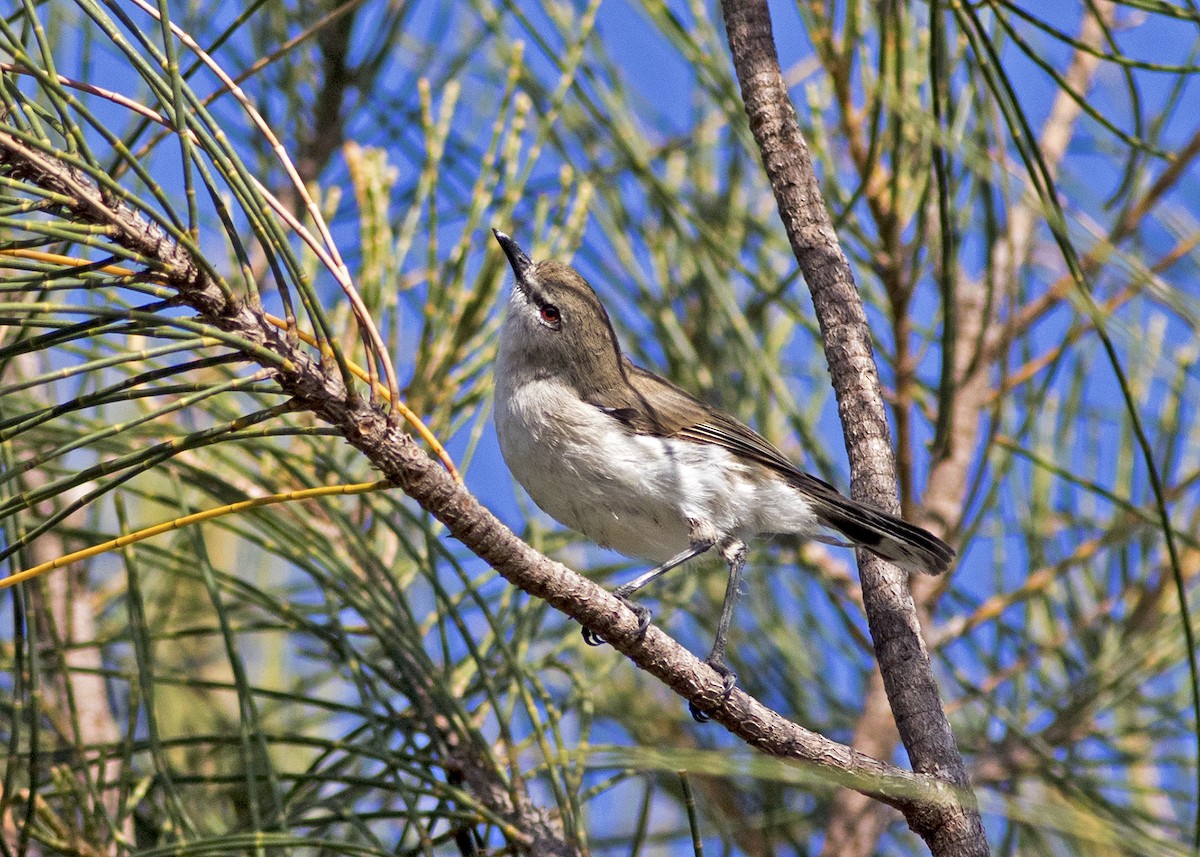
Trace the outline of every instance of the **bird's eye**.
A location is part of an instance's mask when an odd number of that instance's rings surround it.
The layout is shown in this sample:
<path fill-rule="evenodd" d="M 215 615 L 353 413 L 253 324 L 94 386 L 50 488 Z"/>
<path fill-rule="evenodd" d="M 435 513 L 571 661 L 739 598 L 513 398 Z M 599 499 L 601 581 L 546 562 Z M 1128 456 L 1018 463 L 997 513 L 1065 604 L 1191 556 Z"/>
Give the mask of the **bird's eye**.
<path fill-rule="evenodd" d="M 551 325 L 557 325 L 560 321 L 561 317 L 559 309 L 555 305 L 545 304 L 540 309 L 540 313 L 542 320 Z"/>

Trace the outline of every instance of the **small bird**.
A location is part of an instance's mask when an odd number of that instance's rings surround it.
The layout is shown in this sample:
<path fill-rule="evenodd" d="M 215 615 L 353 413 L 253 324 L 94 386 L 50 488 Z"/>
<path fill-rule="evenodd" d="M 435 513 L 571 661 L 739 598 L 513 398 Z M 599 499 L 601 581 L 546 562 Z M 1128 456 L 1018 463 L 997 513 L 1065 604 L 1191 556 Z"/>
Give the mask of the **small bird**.
<path fill-rule="evenodd" d="M 798 470 L 779 450 L 748 426 L 624 357 L 607 313 L 592 287 L 572 268 L 553 260 L 534 263 L 507 234 L 492 230 L 514 271 L 514 285 L 501 331 L 495 367 L 495 425 L 502 453 L 511 472 L 543 512 L 601 545 L 657 565 L 612 593 L 638 614 L 641 634 L 649 627 L 650 610 L 630 602 L 628 597 L 662 574 L 715 547 L 728 566 L 729 576 L 716 638 L 707 662 L 724 680 L 724 699 L 731 693 L 737 678 L 725 662 L 725 643 L 745 563 L 747 540 L 758 535 L 793 534 L 847 547 L 859 546 L 911 572 L 945 573 L 956 552 L 932 534 L 882 510 L 846 498 L 826 482 Z M 584 639 L 593 646 L 605 642 L 584 628 Z M 820 534 L 824 528 L 838 532 L 851 544 Z M 709 717 L 693 705 L 691 714 L 701 723 Z"/>

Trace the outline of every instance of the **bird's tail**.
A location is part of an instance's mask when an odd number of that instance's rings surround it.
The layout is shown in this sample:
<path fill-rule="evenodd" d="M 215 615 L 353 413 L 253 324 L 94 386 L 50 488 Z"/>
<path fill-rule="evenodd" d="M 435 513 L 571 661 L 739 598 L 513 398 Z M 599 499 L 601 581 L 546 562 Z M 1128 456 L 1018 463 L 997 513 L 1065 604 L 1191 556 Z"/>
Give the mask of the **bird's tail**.
<path fill-rule="evenodd" d="M 814 484 L 799 486 L 807 496 L 819 521 L 824 525 L 838 531 L 850 541 L 907 571 L 936 575 L 945 573 L 956 554 L 950 546 L 926 530 L 907 522 L 896 516 L 865 504 L 846 498 L 825 483 L 813 478 Z"/>

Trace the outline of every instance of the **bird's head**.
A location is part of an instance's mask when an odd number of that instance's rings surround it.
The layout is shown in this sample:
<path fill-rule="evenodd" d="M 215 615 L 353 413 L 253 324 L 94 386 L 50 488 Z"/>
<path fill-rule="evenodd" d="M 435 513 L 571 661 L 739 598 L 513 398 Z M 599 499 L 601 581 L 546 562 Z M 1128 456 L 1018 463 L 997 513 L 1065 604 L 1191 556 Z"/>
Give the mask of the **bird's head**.
<path fill-rule="evenodd" d="M 595 292 L 585 279 L 567 265 L 551 260 L 534 263 L 507 234 L 493 229 L 496 239 L 506 254 L 514 273 L 514 286 L 502 335 L 509 350 L 537 374 L 564 378 L 582 395 L 618 382 L 622 376 L 620 347 L 606 311 Z"/>

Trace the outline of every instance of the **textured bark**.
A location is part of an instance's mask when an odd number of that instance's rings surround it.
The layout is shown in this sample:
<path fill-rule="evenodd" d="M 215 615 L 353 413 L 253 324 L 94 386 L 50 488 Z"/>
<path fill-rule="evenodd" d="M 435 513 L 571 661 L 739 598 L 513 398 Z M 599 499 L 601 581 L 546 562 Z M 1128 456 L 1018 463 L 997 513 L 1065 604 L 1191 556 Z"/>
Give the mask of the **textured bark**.
<path fill-rule="evenodd" d="M 919 514 L 924 525 L 942 537 L 960 528 L 967 490 L 967 478 L 980 438 L 983 417 L 995 389 L 992 380 L 995 360 L 1004 354 L 1015 328 L 1002 322 L 999 300 L 989 300 L 987 283 L 963 276 L 956 285 L 957 348 L 951 365 L 954 381 L 947 408 L 945 441 L 935 450 Z M 875 845 L 886 823 L 887 811 L 857 792 L 841 790 L 835 798 L 822 857 L 865 857 L 875 852 Z M 1016 281 L 1018 267 L 1028 259 L 1040 210 L 1035 198 L 1025 198 L 1009 215 L 1008 241 L 997 245 L 990 268 L 997 272 L 997 290 L 1003 291 Z M 1060 91 L 1042 130 L 1038 148 L 1052 175 L 1056 172 L 1082 110 L 1075 99 Z M 891 756 L 895 734 L 878 730 L 877 710 L 885 695 L 882 683 L 871 682 L 851 746 L 881 759 Z M 1092 52 L 1079 50 L 1066 74 L 1067 86 L 1074 92 L 1087 92 L 1100 61 Z M 939 594 L 938 581 L 928 578 L 914 580 L 914 593 L 919 609 L 926 609 Z M 1087 16 L 1078 38 L 1082 44 L 1098 47 L 1105 33 L 1096 17 Z M 1111 3 L 1103 2 L 1096 5 L 1097 14 L 1111 25 L 1114 10 Z M 847 819 L 862 819 L 862 827 L 855 828 Z"/>
<path fill-rule="evenodd" d="M 345 387 L 339 373 L 267 322 L 261 308 L 225 297 L 184 249 L 128 207 L 108 199 L 98 188 L 50 155 L 36 152 L 0 130 L 0 163 L 11 166 L 11 175 L 72 198 L 65 215 L 80 222 L 105 225 L 113 240 L 158 262 L 157 273 L 205 320 L 238 337 L 246 359 L 274 369 L 276 382 L 302 407 L 330 424 L 386 477 L 445 525 L 450 533 L 512 583 L 583 624 L 749 744 L 770 755 L 814 766 L 832 781 L 860 791 L 901 810 L 915 830 L 945 830 L 938 820 L 970 797 L 937 778 L 915 774 L 870 757 L 788 721 L 738 689 L 722 704 L 723 681 L 712 669 L 653 626 L 639 638 L 635 615 L 606 591 L 525 544 L 409 437 L 392 425 L 386 412 Z M 486 755 L 457 743 L 458 735 L 441 735 L 442 763 L 492 809 L 525 835 L 510 842 L 516 850 L 538 856 L 579 854 L 578 845 L 567 840 L 559 820 L 524 797 L 517 800 L 496 772 L 476 761 Z"/>
<path fill-rule="evenodd" d="M 759 148 L 791 246 L 812 294 L 838 403 L 851 470 L 851 496 L 892 511 L 898 511 L 893 453 L 863 306 L 830 220 L 779 67 L 766 0 L 723 0 L 722 5 L 731 51 L 751 129 Z M 957 750 L 933 675 L 906 575 L 860 550 L 859 557 L 864 604 L 879 666 L 898 730 L 914 769 L 951 784 L 962 801 L 927 813 L 920 820 L 906 819 L 936 855 L 985 855 L 989 851 L 961 755 Z"/>

